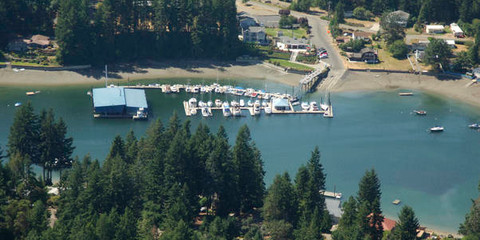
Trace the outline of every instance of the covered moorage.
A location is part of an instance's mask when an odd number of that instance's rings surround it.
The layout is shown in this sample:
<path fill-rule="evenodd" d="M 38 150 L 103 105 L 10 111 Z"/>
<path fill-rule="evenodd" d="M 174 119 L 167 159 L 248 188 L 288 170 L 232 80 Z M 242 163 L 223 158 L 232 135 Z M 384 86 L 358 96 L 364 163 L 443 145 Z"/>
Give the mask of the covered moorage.
<path fill-rule="evenodd" d="M 136 114 L 138 110 L 142 108 L 146 111 L 148 110 L 148 106 L 145 93 L 145 90 L 133 89 L 126 89 L 122 87 L 114 87 L 110 88 L 94 88 L 92 92 L 93 103 L 94 109 L 94 117 L 131 117 Z"/>

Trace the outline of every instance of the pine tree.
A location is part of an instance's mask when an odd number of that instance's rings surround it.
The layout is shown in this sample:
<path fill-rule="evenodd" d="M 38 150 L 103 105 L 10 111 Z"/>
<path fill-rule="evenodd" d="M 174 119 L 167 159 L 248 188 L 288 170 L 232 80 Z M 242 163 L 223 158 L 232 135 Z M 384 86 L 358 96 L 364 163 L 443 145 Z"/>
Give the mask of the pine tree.
<path fill-rule="evenodd" d="M 33 107 L 29 101 L 27 104 L 21 106 L 15 113 L 14 120 L 12 125 L 10 129 L 10 133 L 8 139 L 8 154 L 11 155 L 17 153 L 29 159 L 34 163 L 38 163 L 38 150 L 37 146 L 39 139 L 38 140 L 39 127 L 38 116 L 36 116 L 34 112 Z"/>
<path fill-rule="evenodd" d="M 399 216 L 399 221 L 398 221 L 393 233 L 396 240 L 407 240 L 416 239 L 416 232 L 420 225 L 418 220 L 416 217 L 414 212 L 412 208 L 408 206 L 404 206 L 401 210 Z"/>
<path fill-rule="evenodd" d="M 297 219 L 297 205 L 295 193 L 293 184 L 292 184 L 289 176 L 286 172 L 282 175 L 276 175 L 271 186 L 269 188 L 264 202 L 263 211 L 263 216 L 266 221 L 279 220 L 284 220 L 295 226 Z"/>

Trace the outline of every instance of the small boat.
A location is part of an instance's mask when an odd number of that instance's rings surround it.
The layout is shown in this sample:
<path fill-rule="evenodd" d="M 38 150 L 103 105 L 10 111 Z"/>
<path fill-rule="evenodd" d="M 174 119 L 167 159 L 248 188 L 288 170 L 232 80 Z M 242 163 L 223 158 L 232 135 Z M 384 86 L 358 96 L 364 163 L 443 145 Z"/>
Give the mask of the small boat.
<path fill-rule="evenodd" d="M 215 93 L 221 93 L 221 91 L 220 87 L 216 87 L 215 89 Z"/>
<path fill-rule="evenodd" d="M 233 100 L 234 101 L 230 101 L 232 102 L 230 103 L 232 107 L 236 107 L 240 105 L 239 104 L 237 101 Z"/>
<path fill-rule="evenodd" d="M 165 88 L 165 93 L 171 93 L 172 91 L 171 87 L 169 86 L 171 85 L 166 85 Z"/>
<path fill-rule="evenodd" d="M 200 92 L 203 93 L 206 91 L 206 88 L 203 86 L 200 87 Z"/>
<path fill-rule="evenodd" d="M 195 108 L 191 108 L 190 113 L 191 111 L 191 115 L 196 115 L 197 113 L 197 109 Z"/>
<path fill-rule="evenodd" d="M 132 117 L 133 120 L 146 120 L 148 117 L 147 113 L 146 113 L 144 108 L 142 107 L 140 108 L 139 108 L 135 116 L 134 114 Z"/>
<path fill-rule="evenodd" d="M 400 96 L 413 96 L 413 93 L 411 92 L 401 92 L 397 94 Z"/>
<path fill-rule="evenodd" d="M 235 106 L 232 106 L 231 111 L 232 111 L 232 115 L 235 117 L 242 116 L 241 113 L 241 109 L 237 106 L 233 107 Z"/>
<path fill-rule="evenodd" d="M 260 100 L 256 100 L 254 103 L 254 107 L 255 105 L 259 105 L 260 107 L 261 102 L 260 104 Z"/>
<path fill-rule="evenodd" d="M 92 96 L 92 92 L 91 91 L 87 91 L 87 95 Z"/>
<path fill-rule="evenodd" d="M 192 92 L 191 91 L 191 86 L 187 85 L 185 88 L 185 91 L 188 93 Z"/>
<path fill-rule="evenodd" d="M 195 86 L 191 89 L 192 94 L 193 93 L 199 93 L 199 87 Z"/>
<path fill-rule="evenodd" d="M 38 90 L 34 92 L 36 93 L 34 94 L 37 94 L 42 93 L 40 92 L 42 91 Z"/>
<path fill-rule="evenodd" d="M 207 105 L 205 102 L 201 101 L 199 101 L 198 104 L 199 107 L 206 107 Z"/>
<path fill-rule="evenodd" d="M 267 101 L 262 101 L 262 105 L 263 107 L 267 107 L 268 105 Z"/>
<path fill-rule="evenodd" d="M 188 102 L 190 107 L 193 108 L 197 107 L 197 99 L 195 98 L 190 98 Z"/>
<path fill-rule="evenodd" d="M 248 100 L 247 104 L 250 108 L 251 107 L 253 106 L 253 102 L 250 100 Z"/>
<path fill-rule="evenodd" d="M 212 116 L 212 114 L 210 110 L 211 109 L 207 107 L 203 107 L 201 110 L 203 118 L 204 117 L 208 117 Z"/>
<path fill-rule="evenodd" d="M 397 199 L 395 199 L 392 203 L 395 205 L 399 205 L 401 202 L 401 200 Z"/>
<path fill-rule="evenodd" d="M 260 103 L 257 103 L 257 101 L 254 105 L 253 109 L 254 113 L 254 115 L 259 115 L 261 113 L 260 108 Z"/>
<path fill-rule="evenodd" d="M 302 102 L 301 105 L 302 110 L 304 111 L 308 111 L 310 108 L 310 106 L 308 102 Z"/>
<path fill-rule="evenodd" d="M 171 92 L 176 93 L 178 92 L 178 89 L 176 85 L 173 85 L 171 88 Z"/>
<path fill-rule="evenodd" d="M 431 128 L 430 127 L 430 132 L 442 132 L 444 131 L 444 127 L 440 126 L 436 126 Z"/>
<path fill-rule="evenodd" d="M 221 107 L 222 105 L 222 101 L 220 99 L 216 99 L 215 102 L 215 106 L 217 107 Z"/>
<path fill-rule="evenodd" d="M 245 102 L 244 99 L 240 99 L 239 103 L 240 107 L 244 107 L 245 106 Z"/>
<path fill-rule="evenodd" d="M 18 107 L 22 105 L 22 103 L 20 102 L 18 102 L 13 105 L 16 107 Z"/>
<path fill-rule="evenodd" d="M 420 115 L 423 116 L 427 115 L 427 112 L 423 110 L 415 110 L 413 111 L 416 115 Z"/>
<path fill-rule="evenodd" d="M 208 108 L 209 107 L 212 107 L 213 105 L 213 103 L 210 99 L 207 103 Z"/>
<path fill-rule="evenodd" d="M 224 116 L 227 117 L 231 116 L 232 113 L 231 112 L 230 106 L 229 106 L 228 102 L 224 102 L 226 103 L 223 103 L 222 107 L 222 111 Z"/>
<path fill-rule="evenodd" d="M 27 97 L 28 96 L 32 96 L 36 94 L 35 92 L 26 92 Z"/>
<path fill-rule="evenodd" d="M 264 109 L 266 114 L 271 114 L 272 112 L 272 111 L 271 107 L 265 107 Z"/>
<path fill-rule="evenodd" d="M 480 124 L 478 123 L 474 123 L 467 126 L 470 128 L 473 129 L 480 129 Z"/>
<path fill-rule="evenodd" d="M 317 103 L 314 101 L 310 103 L 310 110 L 315 111 L 319 111 L 319 109 Z"/>

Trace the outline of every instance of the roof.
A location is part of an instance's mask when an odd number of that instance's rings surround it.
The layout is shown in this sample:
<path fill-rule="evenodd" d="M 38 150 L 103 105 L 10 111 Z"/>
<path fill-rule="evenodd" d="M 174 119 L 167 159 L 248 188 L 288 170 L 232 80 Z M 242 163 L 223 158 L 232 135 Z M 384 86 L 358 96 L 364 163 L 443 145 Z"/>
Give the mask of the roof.
<path fill-rule="evenodd" d="M 250 17 L 245 17 L 241 19 L 240 18 L 239 23 L 242 29 L 247 29 L 248 27 L 257 25 L 256 21 L 254 21 L 256 20 Z"/>
<path fill-rule="evenodd" d="M 386 231 L 391 231 L 396 225 L 396 221 L 388 218 L 384 218 L 384 221 L 382 222 L 383 230 Z"/>
<path fill-rule="evenodd" d="M 126 103 L 125 97 L 124 94 L 124 88 L 122 87 L 115 87 L 111 88 L 94 88 L 92 92 L 93 97 L 93 101 L 94 107 L 103 107 L 114 106 L 125 105 Z"/>
<path fill-rule="evenodd" d="M 288 44 L 307 45 L 309 45 L 308 44 L 307 40 L 302 38 L 300 39 L 294 38 L 287 36 L 281 36 L 278 41 L 282 43 Z"/>
<path fill-rule="evenodd" d="M 444 26 L 442 25 L 426 25 L 426 28 L 429 29 L 444 29 Z"/>
<path fill-rule="evenodd" d="M 444 41 L 449 45 L 455 45 L 455 40 L 449 40 L 445 39 Z"/>
<path fill-rule="evenodd" d="M 463 33 L 462 29 L 455 23 L 450 24 L 450 27 L 453 32 L 459 33 Z"/>
<path fill-rule="evenodd" d="M 254 26 L 250 26 L 248 29 L 248 30 L 250 33 L 254 33 L 265 32 L 265 28 L 264 27 Z"/>
<path fill-rule="evenodd" d="M 334 216 L 334 217 L 339 218 L 342 216 L 343 212 L 341 208 L 341 201 L 340 199 L 332 198 L 327 198 L 329 197 L 325 198 L 326 207 L 329 213 Z"/>
<path fill-rule="evenodd" d="M 280 15 L 256 15 L 255 18 L 260 25 L 267 27 L 279 27 Z"/>
<path fill-rule="evenodd" d="M 371 38 L 369 37 L 373 34 L 372 33 L 359 31 L 355 31 L 354 33 L 353 31 L 353 35 L 356 39 L 356 37 L 369 38 Z"/>
<path fill-rule="evenodd" d="M 145 94 L 145 90 L 139 89 L 124 89 L 126 105 L 127 107 L 144 108 L 148 108 L 148 107 Z"/>
<path fill-rule="evenodd" d="M 404 20 L 408 20 L 408 19 L 410 15 L 410 14 L 406 12 L 401 10 L 396 10 L 398 11 L 391 12 L 390 14 L 399 16 L 400 17 L 404 19 Z"/>
<path fill-rule="evenodd" d="M 284 98 L 280 99 L 277 98 L 273 100 L 273 107 L 290 107 L 287 99 L 282 99 Z"/>
<path fill-rule="evenodd" d="M 31 38 L 31 43 L 32 43 L 40 45 L 45 46 L 50 44 L 50 38 L 48 36 L 40 35 L 33 35 Z"/>

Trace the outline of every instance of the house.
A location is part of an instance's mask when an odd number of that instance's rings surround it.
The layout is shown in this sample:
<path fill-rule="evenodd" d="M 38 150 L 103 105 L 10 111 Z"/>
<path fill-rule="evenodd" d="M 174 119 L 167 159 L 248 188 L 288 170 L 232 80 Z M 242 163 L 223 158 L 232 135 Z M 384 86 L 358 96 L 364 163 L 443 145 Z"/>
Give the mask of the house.
<path fill-rule="evenodd" d="M 356 53 L 353 53 L 349 52 L 345 54 L 347 54 L 347 58 L 351 61 L 361 61 L 369 63 L 378 63 L 378 58 L 377 54 L 378 54 L 374 49 L 368 48 L 363 48 L 360 52 Z"/>
<path fill-rule="evenodd" d="M 426 25 L 426 33 L 431 34 L 444 33 L 444 26 L 442 25 Z"/>
<path fill-rule="evenodd" d="M 277 39 L 276 44 L 277 48 L 283 51 L 298 50 L 296 51 L 305 52 L 311 47 L 306 39 L 301 39 L 293 38 L 286 36 L 282 36 Z"/>
<path fill-rule="evenodd" d="M 30 46 L 36 48 L 45 48 L 52 44 L 51 43 L 50 39 L 48 36 L 40 35 L 33 35 L 30 40 L 29 45 Z"/>
<path fill-rule="evenodd" d="M 336 37 L 335 39 L 337 43 L 346 43 L 350 41 L 351 39 L 351 37 L 347 36 L 338 36 L 340 37 Z"/>
<path fill-rule="evenodd" d="M 239 24 L 242 30 L 242 32 L 252 26 L 256 26 L 258 25 L 254 18 L 246 16 L 239 19 Z"/>
<path fill-rule="evenodd" d="M 28 48 L 28 44 L 22 39 L 17 39 L 10 41 L 7 45 L 6 50 L 12 52 L 22 52 L 27 50 Z"/>
<path fill-rule="evenodd" d="M 371 39 L 370 38 L 372 34 L 372 33 L 358 31 L 354 31 L 352 34 L 353 41 L 354 40 L 364 40 L 366 42 L 370 42 Z"/>
<path fill-rule="evenodd" d="M 418 51 L 424 51 L 428 45 L 430 41 L 428 40 L 424 40 L 426 41 L 420 41 L 417 43 L 412 43 L 411 48 L 412 51 L 420 50 Z"/>
<path fill-rule="evenodd" d="M 388 218 L 384 218 L 383 223 L 382 221 L 382 226 L 384 231 L 392 231 L 394 229 L 396 225 L 396 221 Z"/>
<path fill-rule="evenodd" d="M 335 225 L 339 220 L 340 219 L 343 213 L 342 209 L 341 208 L 341 199 L 329 197 L 325 197 L 325 201 L 326 207 Z"/>
<path fill-rule="evenodd" d="M 444 41 L 448 44 L 447 45 L 451 47 L 452 48 L 456 48 L 455 44 L 455 40 L 449 40 L 445 39 Z"/>
<path fill-rule="evenodd" d="M 40 35 L 34 35 L 30 38 L 19 39 L 15 39 L 8 43 L 7 48 L 8 51 L 21 52 L 28 50 L 28 48 L 41 49 L 42 49 L 46 48 L 52 44 L 49 37 L 48 36 Z"/>
<path fill-rule="evenodd" d="M 265 29 L 264 27 L 254 26 L 250 26 L 249 28 L 243 31 L 243 41 L 246 42 L 252 42 L 262 44 L 266 44 L 267 42 L 266 36 Z"/>
<path fill-rule="evenodd" d="M 458 38 L 461 38 L 465 37 L 463 30 L 455 23 L 451 23 L 450 25 L 450 29 L 451 29 L 454 36 Z"/>
<path fill-rule="evenodd" d="M 390 19 L 393 19 L 397 22 L 396 23 L 404 27 L 406 27 L 408 23 L 408 20 L 410 16 L 410 14 L 401 10 L 397 10 L 397 11 L 392 12 L 388 15 L 390 15 Z"/>
<path fill-rule="evenodd" d="M 263 26 L 269 28 L 277 28 L 279 27 L 280 15 L 258 15 L 254 16 L 260 26 Z"/>

